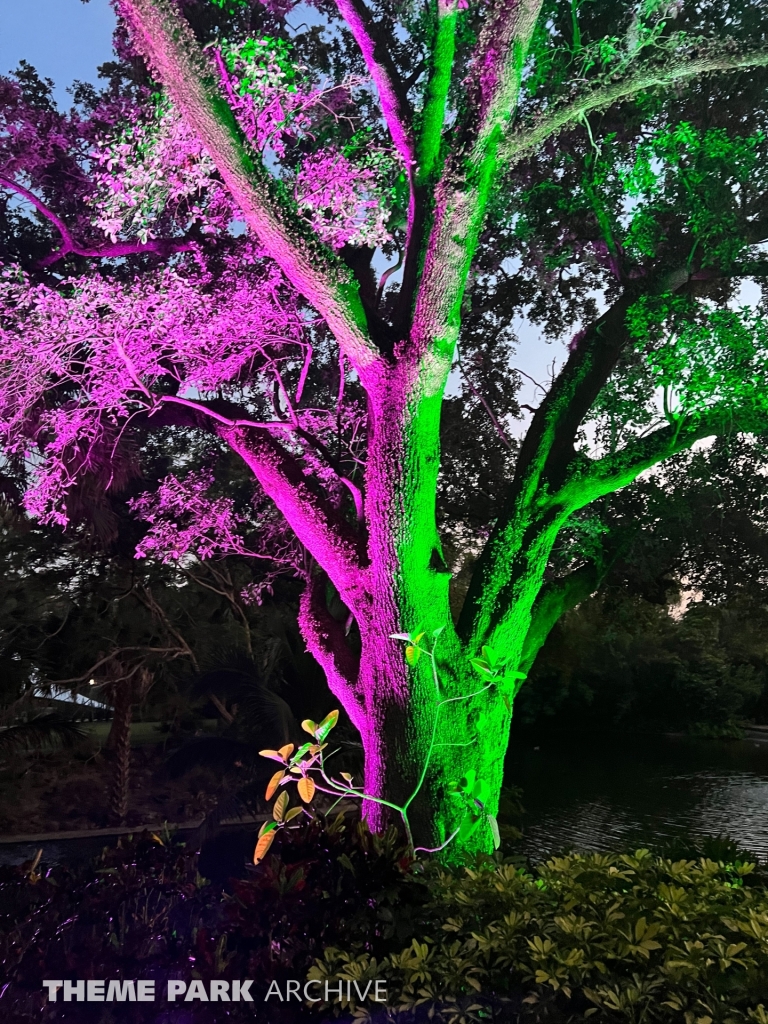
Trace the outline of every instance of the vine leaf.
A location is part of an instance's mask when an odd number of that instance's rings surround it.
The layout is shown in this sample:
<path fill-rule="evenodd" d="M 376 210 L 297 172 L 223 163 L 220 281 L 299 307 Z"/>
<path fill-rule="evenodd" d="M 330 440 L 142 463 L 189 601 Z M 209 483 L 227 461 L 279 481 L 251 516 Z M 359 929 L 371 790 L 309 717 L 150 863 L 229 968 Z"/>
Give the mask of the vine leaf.
<path fill-rule="evenodd" d="M 313 780 L 305 776 L 298 782 L 298 793 L 304 803 L 310 803 L 314 795 L 316 787 Z"/>
<path fill-rule="evenodd" d="M 412 645 L 408 645 L 405 649 L 405 655 L 407 663 L 412 667 L 416 665 L 419 659 L 421 653 L 420 649 Z"/>
<path fill-rule="evenodd" d="M 488 819 L 493 837 L 494 847 L 495 851 L 499 849 L 501 842 L 499 827 L 495 816 L 489 814 Z"/>
<path fill-rule="evenodd" d="M 284 764 L 286 763 L 286 758 L 277 750 L 266 749 L 259 751 L 260 756 L 272 759 Z"/>
<path fill-rule="evenodd" d="M 339 718 L 339 710 L 333 710 L 328 714 L 316 728 L 316 737 L 321 744 L 333 728 L 337 723 Z"/>
<path fill-rule="evenodd" d="M 255 866 L 263 859 L 273 843 L 276 833 L 273 829 L 260 837 L 258 840 L 254 851 L 253 860 Z"/>
<path fill-rule="evenodd" d="M 286 774 L 285 769 L 281 769 L 274 774 L 269 781 L 265 796 L 265 800 L 270 800 L 274 794 L 280 783 Z"/>
<path fill-rule="evenodd" d="M 289 796 L 287 791 L 283 791 L 277 799 L 273 807 L 273 817 L 276 822 L 282 822 L 289 800 Z"/>

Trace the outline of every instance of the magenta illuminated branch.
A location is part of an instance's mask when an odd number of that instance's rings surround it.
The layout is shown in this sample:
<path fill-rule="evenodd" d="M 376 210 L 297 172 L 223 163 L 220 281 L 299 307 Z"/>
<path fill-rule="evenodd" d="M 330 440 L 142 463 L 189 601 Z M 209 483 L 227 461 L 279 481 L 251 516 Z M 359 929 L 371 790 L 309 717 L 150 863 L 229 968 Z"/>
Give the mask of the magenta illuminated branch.
<path fill-rule="evenodd" d="M 280 430 L 294 432 L 322 454 L 326 459 L 340 481 L 349 491 L 354 503 L 358 521 L 363 517 L 363 499 L 361 490 L 347 477 L 339 473 L 327 447 L 294 422 L 277 420 L 257 421 L 246 418 L 234 418 L 228 417 L 207 405 L 198 401 L 175 396 L 161 396 L 154 409 L 149 412 L 149 416 L 153 416 L 165 404 L 179 405 L 201 412 L 223 426 L 234 429 L 245 428 L 272 430 Z M 137 386 L 147 394 L 146 390 L 137 380 Z"/>
<path fill-rule="evenodd" d="M 147 414 L 163 425 L 186 425 L 214 431 L 242 457 L 267 495 L 283 515 L 299 541 L 325 570 L 347 606 L 356 614 L 368 605 L 367 580 L 367 557 L 363 538 L 319 490 L 316 481 L 307 475 L 299 461 L 271 435 L 270 429 L 281 424 L 269 422 L 261 424 L 248 420 L 229 417 L 201 402 L 165 395 L 163 401 Z M 291 430 L 293 425 L 286 422 L 285 427 Z"/>
<path fill-rule="evenodd" d="M 62 238 L 62 246 L 39 262 L 38 266 L 42 268 L 49 266 L 70 254 L 92 258 L 112 258 L 145 253 L 167 256 L 177 252 L 192 250 L 192 243 L 185 241 L 176 241 L 169 239 L 152 239 L 145 242 L 130 242 L 110 243 L 95 247 L 86 247 L 78 244 L 72 236 L 66 224 L 32 192 L 4 175 L 0 173 L 0 185 L 10 189 L 27 199 L 39 212 L 57 228 Z"/>
<path fill-rule="evenodd" d="M 309 234 L 260 161 L 256 163 L 244 140 L 232 111 L 221 92 L 215 72 L 202 53 L 192 31 L 172 0 L 120 0 L 119 6 L 128 19 L 135 41 L 191 128 L 203 142 L 249 226 L 267 254 L 279 265 L 290 282 L 323 316 L 339 344 L 364 381 L 366 370 L 378 362 L 381 356 L 368 334 L 366 316 L 352 272 L 327 248 Z"/>
<path fill-rule="evenodd" d="M 324 577 L 319 573 L 309 578 L 300 598 L 299 611 L 299 623 L 308 649 L 326 673 L 330 689 L 343 703 L 355 725 L 362 734 L 366 728 L 364 702 L 357 689 L 359 670 L 359 658 L 354 654 L 346 641 L 343 624 L 333 619 L 327 608 L 324 590 Z"/>
<path fill-rule="evenodd" d="M 218 432 L 249 466 L 267 496 L 271 498 L 303 545 L 325 570 L 345 603 L 353 613 L 361 613 L 368 602 L 365 568 L 367 560 L 362 539 L 339 514 L 329 501 L 319 494 L 297 460 L 266 432 L 222 427 Z"/>
<path fill-rule="evenodd" d="M 410 121 L 411 115 L 406 95 L 385 44 L 376 37 L 376 29 L 371 24 L 370 15 L 361 0 L 335 0 L 338 9 L 357 42 L 378 92 L 383 115 L 394 143 L 403 160 L 410 179 L 414 155 L 414 143 Z"/>
<path fill-rule="evenodd" d="M 378 92 L 382 113 L 394 143 L 403 161 L 409 189 L 406 248 L 413 232 L 416 215 L 416 204 L 414 190 L 415 147 L 411 123 L 411 113 L 406 95 L 384 43 L 375 38 L 375 27 L 371 25 L 370 14 L 361 0 L 335 0 L 339 12 L 346 22 L 360 49 Z M 383 290 L 381 285 L 377 299 Z"/>

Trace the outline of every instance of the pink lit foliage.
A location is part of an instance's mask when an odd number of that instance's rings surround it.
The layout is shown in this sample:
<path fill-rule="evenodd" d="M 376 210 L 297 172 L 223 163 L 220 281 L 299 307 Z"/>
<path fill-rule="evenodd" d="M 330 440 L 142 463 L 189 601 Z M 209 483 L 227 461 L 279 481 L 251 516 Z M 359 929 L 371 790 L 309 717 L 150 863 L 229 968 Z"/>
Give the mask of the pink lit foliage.
<path fill-rule="evenodd" d="M 248 39 L 242 45 L 223 43 L 215 52 L 218 69 L 231 106 L 248 139 L 262 151 L 268 151 L 280 161 L 287 156 L 287 147 L 313 140 L 322 121 L 331 118 L 352 122 L 348 111 L 364 80 L 351 77 L 339 84 L 311 81 L 306 67 L 296 62 L 290 43 L 277 39 Z M 291 184 L 299 209 L 322 240 L 333 247 L 368 245 L 375 248 L 392 238 L 386 227 L 391 214 L 387 198 L 402 167 L 386 148 L 357 147 L 354 143 L 345 147 L 348 152 L 333 146 L 307 154 L 293 173 L 283 174 Z"/>
<path fill-rule="evenodd" d="M 95 276 L 69 279 L 65 289 L 32 283 L 26 275 L 7 267 L 0 278 L 0 359 L 4 368 L 0 406 L 7 453 L 27 459 L 32 479 L 25 500 L 28 511 L 45 522 L 67 523 L 67 495 L 82 474 L 106 471 L 125 431 L 133 424 L 199 413 L 203 423 L 224 429 L 242 419 L 282 435 L 326 428 L 336 417 L 298 407 L 312 350 L 308 334 L 313 322 L 297 306 L 278 269 L 265 265 L 251 242 L 240 241 L 235 265 L 245 256 L 251 261 L 248 274 L 225 265 L 213 295 L 204 290 L 210 278 L 187 256 L 185 266 L 165 269 L 128 284 Z M 184 486 L 175 475 L 168 478 L 154 497 L 139 498 L 133 509 L 152 526 L 139 554 L 179 558 L 193 550 L 200 558 L 228 552 L 248 554 L 237 530 L 243 522 L 227 499 L 212 501 L 204 497 L 212 478 L 206 474 L 189 476 Z M 186 503 L 186 520 L 194 507 L 195 526 L 161 525 L 160 509 L 174 519 Z M 57 404 L 49 403 L 53 386 L 74 397 Z M 226 405 L 239 401 L 240 417 L 231 417 Z"/>
<path fill-rule="evenodd" d="M 213 495 L 216 483 L 212 469 L 206 468 L 199 471 L 190 471 L 183 477 L 168 473 L 155 489 L 128 501 L 129 509 L 150 528 L 136 548 L 136 558 L 155 558 L 164 563 L 177 562 L 184 563 L 234 555 L 261 560 L 269 564 L 261 576 L 242 590 L 241 596 L 246 603 L 261 604 L 265 594 L 271 594 L 275 580 L 281 575 L 301 575 L 304 570 L 301 552 L 293 536 L 262 494 L 256 494 L 246 510 L 238 510 L 232 497 Z M 259 551 L 249 545 L 249 540 L 258 544 Z"/>

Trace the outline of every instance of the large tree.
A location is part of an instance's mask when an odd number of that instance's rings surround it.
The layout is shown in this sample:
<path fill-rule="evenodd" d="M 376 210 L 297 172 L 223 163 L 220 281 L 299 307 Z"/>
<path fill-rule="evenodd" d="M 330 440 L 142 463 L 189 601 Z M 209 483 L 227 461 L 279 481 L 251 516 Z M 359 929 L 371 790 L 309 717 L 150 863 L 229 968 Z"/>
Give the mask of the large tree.
<path fill-rule="evenodd" d="M 177 3 L 172 0 L 121 0 L 120 57 L 105 95 L 80 88 L 73 113 L 60 116 L 27 68 L 5 83 L 0 183 L 8 194 L 2 226 L 2 410 L 7 458 L 29 468 L 28 512 L 64 524 L 78 486 L 117 488 L 140 469 L 144 440 L 151 431 L 207 433 L 213 452 L 239 455 L 259 487 L 252 503 L 210 471 L 173 474 L 132 506 L 149 527 L 137 554 L 182 558 L 236 551 L 260 565 L 254 597 L 277 570 L 305 580 L 299 618 L 302 635 L 363 739 L 369 820 L 378 828 L 394 806 L 406 808 L 414 842 L 435 849 L 463 827 L 451 850 L 490 848 L 515 692 L 556 618 L 596 588 L 626 538 L 612 527 L 606 498 L 662 460 L 714 435 L 768 430 L 768 338 L 758 310 L 733 302 L 743 281 L 764 277 L 768 214 L 765 89 L 768 46 L 759 3 L 580 3 L 576 0 L 380 0 L 316 0 L 309 23 L 293 27 L 289 3 Z M 569 340 L 564 364 L 542 390 L 521 443 L 509 437 L 519 376 L 512 364 L 515 319 L 523 314 L 547 337 Z M 451 571 L 442 537 L 467 558 L 451 600 Z M 449 450 L 441 479 L 441 417 Z M 466 432 L 486 432 L 487 444 L 467 444 Z"/>

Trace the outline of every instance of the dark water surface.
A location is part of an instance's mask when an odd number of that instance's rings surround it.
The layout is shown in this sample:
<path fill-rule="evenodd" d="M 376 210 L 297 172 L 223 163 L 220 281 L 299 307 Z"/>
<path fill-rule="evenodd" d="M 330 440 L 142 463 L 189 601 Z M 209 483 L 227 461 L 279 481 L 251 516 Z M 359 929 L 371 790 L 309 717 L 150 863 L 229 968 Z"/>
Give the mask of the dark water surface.
<path fill-rule="evenodd" d="M 507 758 L 506 780 L 523 788 L 523 851 L 535 861 L 568 848 L 587 850 L 633 849 L 643 845 L 653 849 L 686 837 L 714 837 L 725 833 L 741 847 L 768 861 L 768 740 L 720 741 L 638 736 L 614 737 L 586 736 L 579 740 L 549 738 L 540 740 L 538 750 L 529 743 L 514 743 Z M 0 864 L 19 863 L 43 846 L 45 863 L 81 861 L 97 854 L 105 845 L 114 845 L 115 838 L 92 837 L 0 846 Z M 205 850 L 205 875 L 216 875 L 215 865 L 227 876 L 242 866 L 245 847 L 252 848 L 254 827 L 228 829 Z"/>
<path fill-rule="evenodd" d="M 511 749 L 507 759 L 507 781 L 522 787 L 524 852 L 534 860 L 568 848 L 601 851 L 642 846 L 653 848 L 686 836 L 709 837 L 726 834 L 742 848 L 768 860 L 768 742 L 761 740 L 720 741 L 638 736 L 605 738 L 596 736 L 573 739 L 541 739 L 539 749 L 524 745 Z"/>

